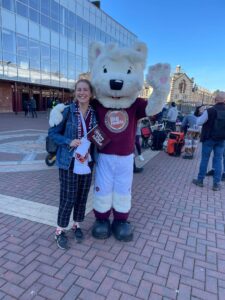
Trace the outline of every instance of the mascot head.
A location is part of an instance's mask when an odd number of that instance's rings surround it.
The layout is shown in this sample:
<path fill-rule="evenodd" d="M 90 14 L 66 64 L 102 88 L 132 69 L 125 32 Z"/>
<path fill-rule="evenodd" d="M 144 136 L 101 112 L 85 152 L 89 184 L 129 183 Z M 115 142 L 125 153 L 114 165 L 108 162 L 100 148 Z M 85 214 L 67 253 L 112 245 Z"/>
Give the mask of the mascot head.
<path fill-rule="evenodd" d="M 134 102 L 142 89 L 144 81 L 144 71 L 147 55 L 147 47 L 144 43 L 138 42 L 134 44 L 131 48 L 123 48 L 119 47 L 115 44 L 108 44 L 106 45 L 99 42 L 94 42 L 90 45 L 89 54 L 89 60 L 91 71 L 91 80 L 94 87 L 95 87 L 97 98 L 105 108 L 129 108 Z"/>

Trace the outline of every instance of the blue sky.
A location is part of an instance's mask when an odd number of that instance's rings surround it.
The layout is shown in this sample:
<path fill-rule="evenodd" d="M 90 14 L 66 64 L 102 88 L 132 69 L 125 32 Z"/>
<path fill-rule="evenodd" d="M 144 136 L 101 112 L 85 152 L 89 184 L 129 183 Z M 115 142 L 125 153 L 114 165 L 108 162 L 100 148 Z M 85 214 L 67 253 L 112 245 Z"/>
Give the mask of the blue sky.
<path fill-rule="evenodd" d="M 225 0 L 136 0 L 101 0 L 101 9 L 138 36 L 139 40 L 144 41 L 148 46 L 148 66 L 160 62 L 169 62 L 174 72 L 176 65 L 181 65 L 182 70 L 190 77 L 194 77 L 196 84 L 212 91 L 219 89 L 225 91 Z"/>

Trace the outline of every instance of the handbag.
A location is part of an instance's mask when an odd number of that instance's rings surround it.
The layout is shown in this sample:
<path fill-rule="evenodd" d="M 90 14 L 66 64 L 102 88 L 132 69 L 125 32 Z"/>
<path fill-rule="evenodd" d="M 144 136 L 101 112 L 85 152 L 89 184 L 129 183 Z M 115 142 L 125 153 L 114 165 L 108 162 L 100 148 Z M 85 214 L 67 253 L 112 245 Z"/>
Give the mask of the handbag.
<path fill-rule="evenodd" d="M 53 140 L 51 137 L 47 136 L 46 139 L 46 151 L 51 154 L 55 154 L 57 151 L 58 146 L 57 145 Z"/>

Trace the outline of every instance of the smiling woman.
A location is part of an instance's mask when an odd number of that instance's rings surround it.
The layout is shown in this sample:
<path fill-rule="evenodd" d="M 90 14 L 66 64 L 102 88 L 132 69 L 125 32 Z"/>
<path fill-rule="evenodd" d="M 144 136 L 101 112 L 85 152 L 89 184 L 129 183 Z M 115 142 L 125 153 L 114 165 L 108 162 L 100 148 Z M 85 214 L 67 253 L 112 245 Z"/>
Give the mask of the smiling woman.
<path fill-rule="evenodd" d="M 63 113 L 63 117 L 59 125 L 49 128 L 49 137 L 51 137 L 58 146 L 57 153 L 57 159 L 56 161 L 59 168 L 60 194 L 60 200 L 55 238 L 59 248 L 64 249 L 68 249 L 68 241 L 65 230 L 69 223 L 72 210 L 74 223 L 72 228 L 74 233 L 74 237 L 78 242 L 82 241 L 84 237 L 79 224 L 84 220 L 85 209 L 92 178 L 92 172 L 90 152 L 90 143 L 87 138 L 87 134 L 96 124 L 96 114 L 90 104 L 94 93 L 93 88 L 89 81 L 85 79 L 81 79 L 76 82 L 75 89 L 75 96 L 74 101 L 71 105 L 67 106 Z M 55 113 L 56 109 L 51 112 L 50 118 L 50 122 Z"/>

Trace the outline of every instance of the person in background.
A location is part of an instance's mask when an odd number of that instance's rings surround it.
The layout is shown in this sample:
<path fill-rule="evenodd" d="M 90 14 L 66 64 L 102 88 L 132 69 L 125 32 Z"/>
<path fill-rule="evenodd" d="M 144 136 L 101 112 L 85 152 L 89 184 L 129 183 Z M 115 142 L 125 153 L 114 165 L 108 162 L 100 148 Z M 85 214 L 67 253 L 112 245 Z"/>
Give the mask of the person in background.
<path fill-rule="evenodd" d="M 202 150 L 201 161 L 198 175 L 197 179 L 193 179 L 193 183 L 199 187 L 203 187 L 203 181 L 205 177 L 207 170 L 208 162 L 212 151 L 214 152 L 214 156 L 213 160 L 215 169 L 213 177 L 213 190 L 216 191 L 220 190 L 220 186 L 222 171 L 222 160 L 224 151 L 225 143 L 225 128 L 224 130 L 225 123 L 225 92 L 218 92 L 215 97 L 215 105 L 210 108 L 205 110 L 201 116 L 197 120 L 197 125 L 203 125 L 201 134 Z M 219 129 L 218 131 L 218 112 L 221 119 L 220 126 L 222 126 L 223 130 Z"/>
<path fill-rule="evenodd" d="M 52 98 L 47 98 L 47 120 L 50 116 L 50 114 L 52 107 Z"/>
<path fill-rule="evenodd" d="M 196 107 L 195 111 L 185 116 L 182 122 L 181 129 L 185 134 L 185 142 L 184 151 L 185 153 L 183 157 L 185 159 L 193 159 L 193 156 L 198 144 L 198 141 L 200 133 L 200 128 L 196 125 L 197 123 L 197 119 L 201 114 L 201 106 L 197 106 L 199 107 Z"/>
<path fill-rule="evenodd" d="M 29 109 L 28 102 L 29 101 L 25 100 L 24 99 L 23 104 L 24 116 L 27 117 L 29 117 Z"/>
<path fill-rule="evenodd" d="M 225 181 L 225 149 L 224 147 L 223 158 L 223 171 L 221 179 L 221 181 Z M 212 169 L 207 172 L 206 175 L 207 176 L 213 176 L 215 171 L 215 165 L 214 156 L 213 158 L 212 165 Z"/>
<path fill-rule="evenodd" d="M 29 98 L 27 102 L 28 114 L 27 115 L 29 118 L 29 114 L 30 115 L 32 111 L 31 106 L 31 98 Z"/>
<path fill-rule="evenodd" d="M 71 214 L 73 209 L 73 224 L 72 229 L 74 233 L 74 238 L 80 243 L 84 238 L 83 233 L 80 227 L 80 223 L 84 220 L 87 199 L 91 184 L 92 176 L 92 169 L 90 166 L 90 142 L 86 139 L 87 134 L 96 124 L 96 114 L 94 110 L 91 106 L 91 102 L 94 92 L 91 83 L 85 79 L 81 79 L 76 82 L 75 89 L 75 97 L 74 102 L 63 111 L 63 120 L 56 126 L 49 128 L 49 135 L 58 146 L 56 162 L 59 168 L 60 194 L 60 199 L 57 224 L 55 235 L 56 242 L 59 248 L 64 249 L 68 249 L 68 239 L 66 235 L 65 230 L 69 224 Z"/>
<path fill-rule="evenodd" d="M 37 119 L 37 112 L 36 111 L 37 107 L 35 98 L 32 96 L 30 99 L 30 106 L 31 108 L 32 118 L 34 118 L 34 115 Z"/>
<path fill-rule="evenodd" d="M 135 157 L 134 158 L 133 171 L 133 173 L 139 173 L 143 172 L 144 168 L 142 167 L 138 167 L 136 166 Z"/>
<path fill-rule="evenodd" d="M 221 181 L 225 181 L 225 149 L 224 147 L 223 158 L 223 171 L 221 179 Z M 212 169 L 207 172 L 206 175 L 207 176 L 213 176 L 215 172 L 215 167 L 214 156 L 213 158 L 212 165 Z"/>
<path fill-rule="evenodd" d="M 181 129 L 186 135 L 188 127 L 189 128 L 193 128 L 196 125 L 197 121 L 197 116 L 198 118 L 201 114 L 200 110 L 201 108 L 201 106 L 197 106 L 195 110 L 196 111 L 194 111 L 189 114 L 188 114 L 183 118 L 181 126 Z"/>
<path fill-rule="evenodd" d="M 140 141 L 141 135 L 141 121 L 139 120 L 137 124 L 136 134 L 135 139 L 135 144 L 138 155 L 138 157 L 140 161 L 144 161 L 144 158 L 142 154 Z"/>
<path fill-rule="evenodd" d="M 167 116 L 167 128 L 170 129 L 172 130 L 170 131 L 176 131 L 176 121 L 178 116 L 178 112 L 177 107 L 175 102 L 171 102 L 171 106 L 168 111 Z"/>
<path fill-rule="evenodd" d="M 58 99 L 59 98 L 54 98 L 52 101 L 52 108 L 53 108 L 58 104 L 60 103 Z"/>
<path fill-rule="evenodd" d="M 168 108 L 169 110 L 168 104 L 167 104 L 163 107 L 162 112 L 162 120 L 167 118 Z"/>
<path fill-rule="evenodd" d="M 178 111 L 177 122 L 182 122 L 184 118 L 184 114 L 183 116 L 182 112 Z"/>

